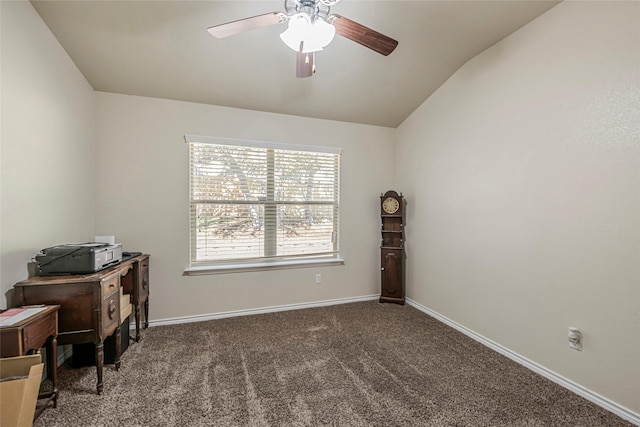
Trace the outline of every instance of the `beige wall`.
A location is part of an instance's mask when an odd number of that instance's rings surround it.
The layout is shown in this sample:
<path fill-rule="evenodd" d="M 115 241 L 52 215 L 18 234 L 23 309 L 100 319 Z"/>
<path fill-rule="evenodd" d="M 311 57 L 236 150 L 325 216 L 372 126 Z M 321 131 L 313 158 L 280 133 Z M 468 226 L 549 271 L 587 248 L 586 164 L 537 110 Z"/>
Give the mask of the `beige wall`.
<path fill-rule="evenodd" d="M 396 160 L 397 186 L 408 199 L 408 296 L 418 303 L 539 364 L 638 413 L 640 409 L 640 138 L 639 126 L 640 14 L 638 2 L 564 2 L 467 63 L 398 128 Z M 585 335 L 583 353 L 568 348 L 567 327 L 579 327 Z"/>
<path fill-rule="evenodd" d="M 214 106 L 97 92 L 96 215 L 96 231 L 98 235 L 114 235 L 126 250 L 151 253 L 151 319 L 158 320 L 344 298 L 359 297 L 378 293 L 378 256 L 379 236 L 378 195 L 390 187 L 393 180 L 394 148 L 393 141 L 394 129 L 248 111 Z M 188 145 L 183 141 L 186 134 L 341 147 L 341 253 L 347 265 L 341 266 L 182 277 L 183 270 L 189 266 L 189 246 Z M 315 284 L 315 273 L 322 273 L 322 284 Z"/>
<path fill-rule="evenodd" d="M 0 182 L 0 281 L 2 288 L 0 306 L 6 307 L 5 295 L 14 283 L 27 277 L 27 262 L 41 249 L 58 244 L 92 240 L 94 233 L 94 183 L 93 179 L 94 143 L 94 92 L 30 4 L 25 1 L 0 1 L 1 15 L 1 97 Z"/>

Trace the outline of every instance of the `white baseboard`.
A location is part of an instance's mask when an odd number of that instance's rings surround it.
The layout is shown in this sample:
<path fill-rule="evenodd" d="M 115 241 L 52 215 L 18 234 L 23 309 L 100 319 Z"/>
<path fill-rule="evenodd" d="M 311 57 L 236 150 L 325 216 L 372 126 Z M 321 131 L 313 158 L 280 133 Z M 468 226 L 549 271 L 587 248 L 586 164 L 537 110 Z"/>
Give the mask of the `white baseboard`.
<path fill-rule="evenodd" d="M 364 301 L 375 300 L 379 298 L 379 294 L 373 295 L 327 300 L 308 303 L 291 304 L 253 309 L 241 310 L 201 315 L 180 317 L 149 321 L 149 326 L 157 326 L 178 324 L 205 321 L 232 317 L 261 314 L 301 309 L 318 307 L 334 305 Z"/>
<path fill-rule="evenodd" d="M 406 302 L 410 305 L 468 336 L 478 342 L 488 347 L 531 370 L 560 385 L 603 408 L 640 427 L 640 414 L 639 414 L 604 397 L 544 367 L 481 335 L 412 300 L 407 298 Z"/>

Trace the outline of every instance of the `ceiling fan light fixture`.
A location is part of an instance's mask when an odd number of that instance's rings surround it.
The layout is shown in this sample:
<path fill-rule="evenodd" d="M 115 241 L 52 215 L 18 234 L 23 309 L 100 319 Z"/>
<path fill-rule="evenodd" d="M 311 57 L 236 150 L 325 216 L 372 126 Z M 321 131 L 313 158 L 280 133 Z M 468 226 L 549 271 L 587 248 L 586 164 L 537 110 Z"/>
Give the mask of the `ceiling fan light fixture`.
<path fill-rule="evenodd" d="M 307 53 L 320 51 L 332 41 L 335 35 L 335 27 L 323 19 L 318 17 L 312 22 L 308 14 L 304 13 L 299 13 L 289 18 L 288 28 L 280 36 L 283 42 L 294 51 L 298 52 L 302 42 L 302 53 Z"/>

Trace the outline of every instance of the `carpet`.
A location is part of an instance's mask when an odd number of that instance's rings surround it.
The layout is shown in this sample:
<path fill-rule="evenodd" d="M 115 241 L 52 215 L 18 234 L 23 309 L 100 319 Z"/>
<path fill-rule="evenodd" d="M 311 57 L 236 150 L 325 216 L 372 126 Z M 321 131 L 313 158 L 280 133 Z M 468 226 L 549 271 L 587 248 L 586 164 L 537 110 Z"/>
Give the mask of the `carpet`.
<path fill-rule="evenodd" d="M 111 365 L 105 366 L 103 396 L 95 393 L 96 376 L 94 367 L 74 369 L 64 366 L 59 369 L 59 408 L 47 408 L 33 426 L 440 426 L 568 426 L 603 427 L 632 426 L 626 421 L 484 346 L 412 307 L 370 301 L 167 326 L 152 327 L 144 331 L 140 342 L 131 344 L 123 356 L 119 372 Z"/>

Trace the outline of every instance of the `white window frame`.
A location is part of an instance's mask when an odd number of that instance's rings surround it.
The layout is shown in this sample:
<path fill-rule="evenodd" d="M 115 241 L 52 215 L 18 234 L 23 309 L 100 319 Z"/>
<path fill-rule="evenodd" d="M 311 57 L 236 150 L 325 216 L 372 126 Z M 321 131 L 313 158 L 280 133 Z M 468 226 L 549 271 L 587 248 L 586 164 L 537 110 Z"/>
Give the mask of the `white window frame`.
<path fill-rule="evenodd" d="M 340 257 L 339 249 L 335 254 L 324 256 L 314 256 L 279 259 L 266 259 L 236 260 L 231 262 L 225 261 L 212 261 L 206 264 L 198 263 L 194 265 L 192 264 L 183 271 L 186 276 L 199 275 L 280 269 L 300 268 L 321 266 L 344 265 L 344 260 Z M 187 144 L 192 142 L 273 149 L 327 153 L 342 155 L 342 149 L 337 147 L 298 145 L 285 143 L 223 138 L 199 135 L 185 134 L 184 139 Z M 191 215 L 189 215 L 189 234 L 191 240 L 192 234 Z M 189 207 L 192 203 L 190 188 L 189 193 Z M 192 260 L 191 251 L 193 250 L 190 243 L 190 252 L 189 259 Z M 193 173 L 189 167 L 189 176 Z M 338 181 L 338 191 L 340 185 Z"/>

